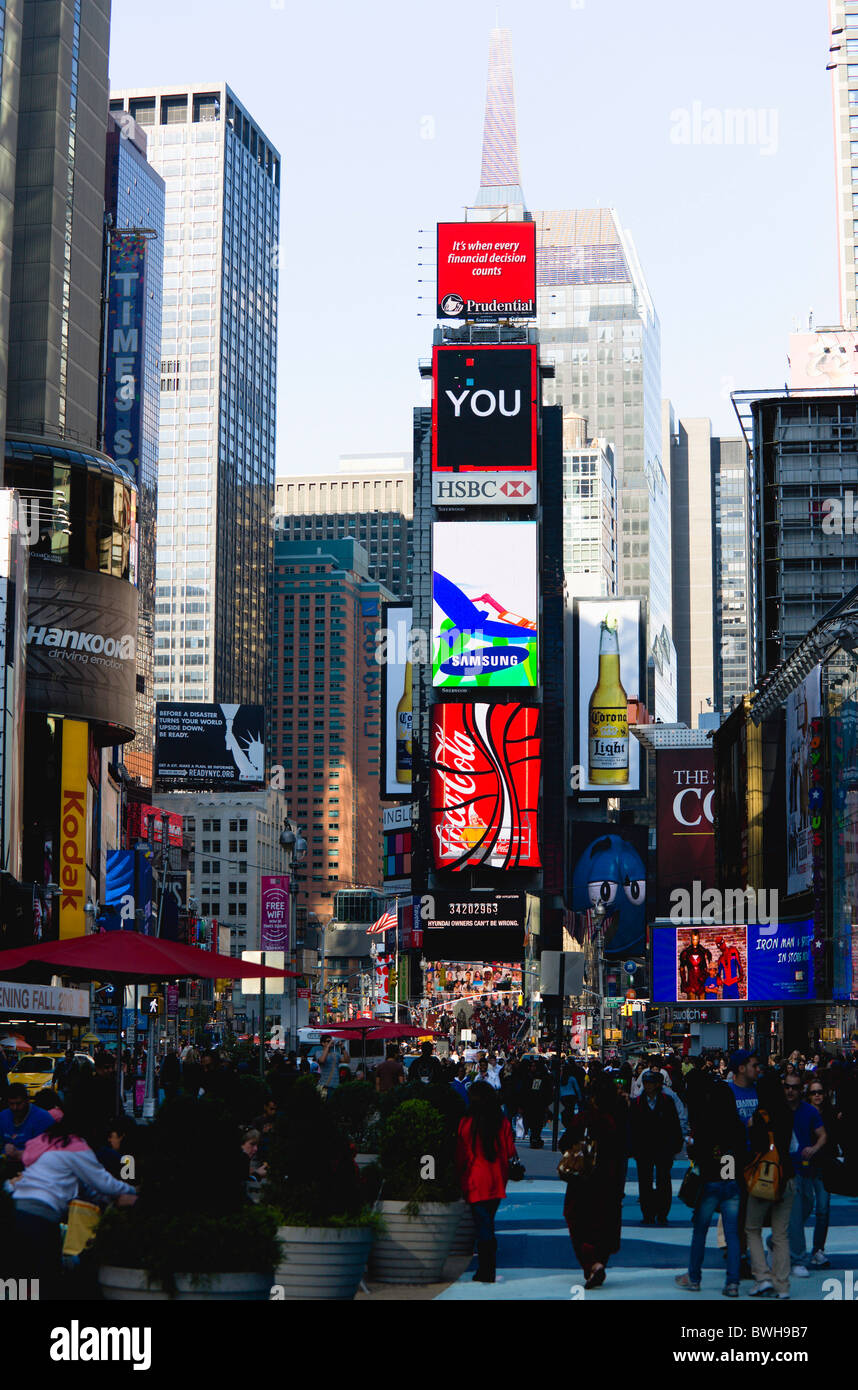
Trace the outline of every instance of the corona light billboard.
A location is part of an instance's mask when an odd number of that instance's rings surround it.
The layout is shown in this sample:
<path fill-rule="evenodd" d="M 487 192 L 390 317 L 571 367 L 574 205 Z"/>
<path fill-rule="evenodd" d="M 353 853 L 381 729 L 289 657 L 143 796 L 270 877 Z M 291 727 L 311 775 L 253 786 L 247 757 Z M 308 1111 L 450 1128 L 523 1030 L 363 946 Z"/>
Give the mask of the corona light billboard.
<path fill-rule="evenodd" d="M 439 223 L 437 230 L 437 313 L 439 320 L 474 319 L 489 321 L 506 318 L 536 318 L 536 263 L 535 222 L 505 222 L 500 223 Z"/>
<path fill-rule="evenodd" d="M 645 696 L 644 633 L 640 600 L 603 598 L 575 601 L 577 694 L 576 737 L 577 760 L 575 790 L 612 796 L 640 790 L 640 745 L 628 728 L 628 704 Z"/>
<path fill-rule="evenodd" d="M 436 869 L 460 870 L 476 865 L 497 869 L 541 867 L 536 826 L 541 768 L 541 745 L 538 708 L 519 704 L 445 703 L 432 708 L 431 745 L 430 812 L 432 849 Z"/>
<path fill-rule="evenodd" d="M 412 670 L 410 637 L 412 624 L 412 608 L 410 604 L 384 604 L 382 623 L 388 638 L 382 669 L 382 759 L 381 794 L 383 799 L 408 797 L 411 793 L 412 775 Z"/>
<path fill-rule="evenodd" d="M 433 524 L 433 686 L 449 689 L 536 687 L 538 683 L 537 527 L 535 522 L 441 522 Z"/>

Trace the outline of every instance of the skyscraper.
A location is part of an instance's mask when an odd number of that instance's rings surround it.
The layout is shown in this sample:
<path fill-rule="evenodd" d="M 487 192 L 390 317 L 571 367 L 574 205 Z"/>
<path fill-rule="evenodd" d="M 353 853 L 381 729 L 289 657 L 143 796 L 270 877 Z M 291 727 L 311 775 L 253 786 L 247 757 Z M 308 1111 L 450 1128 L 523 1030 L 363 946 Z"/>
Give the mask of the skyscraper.
<path fill-rule="evenodd" d="M 16 155 L 8 384 L 8 429 L 33 435 L 63 436 L 96 446 L 100 362 L 104 179 L 104 123 L 108 92 L 109 0 L 24 0 Z M 3 122 L 10 118 L 3 93 Z"/>
<path fill-rule="evenodd" d="M 755 623 L 754 602 L 755 588 L 752 539 L 753 516 L 748 451 L 742 438 L 715 438 L 714 443 L 714 498 L 715 556 L 715 699 L 719 710 L 728 714 L 754 686 L 756 679 Z"/>
<path fill-rule="evenodd" d="M 280 156 L 227 85 L 208 87 L 137 88 L 112 95 L 111 110 L 126 110 L 147 133 L 149 161 L 166 180 L 166 207 L 156 570 L 155 699 L 262 702 L 265 693 L 267 592 L 272 556 L 270 518 L 273 500 L 274 471 Z"/>
<path fill-rule="evenodd" d="M 108 116 L 105 205 L 110 220 L 106 247 L 108 310 L 106 330 L 104 396 L 101 423 L 106 430 L 108 415 L 115 428 L 102 445 L 120 465 L 128 467 L 138 486 L 138 531 L 139 535 L 137 673 L 135 740 L 123 751 L 127 772 L 151 788 L 155 714 L 154 671 L 155 553 L 160 397 L 161 326 L 164 240 L 164 181 L 146 160 L 146 134 L 127 112 Z M 116 410 L 117 381 L 116 356 L 127 371 L 129 363 L 138 367 L 139 381 L 135 382 L 135 410 Z M 131 250 L 130 277 L 122 253 Z"/>
<path fill-rule="evenodd" d="M 491 35 L 480 187 L 475 206 L 468 209 L 468 220 L 532 218 L 536 222 L 538 323 L 541 359 L 556 366 L 554 378 L 545 379 L 544 401 L 586 418 L 590 434 L 612 445 L 619 501 L 618 593 L 648 599 L 649 652 L 655 715 L 670 723 L 676 718 L 676 657 L 671 631 L 672 618 L 669 478 L 662 458 L 660 326 L 632 240 L 621 228 L 616 212 L 604 209 L 526 213 L 519 168 L 510 40 L 508 30 L 494 30 Z"/>
<path fill-rule="evenodd" d="M 858 282 L 856 278 L 856 247 L 858 243 L 858 3 L 854 0 L 829 0 L 831 39 L 830 63 L 833 89 L 839 264 L 840 321 L 846 327 L 858 327 Z"/>
<path fill-rule="evenodd" d="M 715 450 L 709 419 L 676 419 L 670 401 L 663 404 L 663 454 L 669 464 L 673 544 L 672 553 L 673 633 L 677 658 L 677 714 L 679 721 L 693 728 L 699 715 L 715 709 L 715 535 L 713 528 Z"/>
<path fill-rule="evenodd" d="M 291 816 L 304 829 L 308 857 L 301 878 L 299 905 L 323 919 L 333 914 L 333 895 L 344 886 L 379 887 L 382 879 L 380 784 L 380 667 L 375 660 L 377 631 L 381 626 L 381 603 L 393 596 L 369 575 L 366 552 L 353 538 L 324 541 L 291 541 L 276 538 L 271 627 L 271 670 L 269 740 L 270 761 L 280 774 Z"/>
<path fill-rule="evenodd" d="M 5 0 L 0 6 L 0 69 L 2 76 L 0 83 L 0 444 L 5 434 L 9 343 L 10 302 L 14 217 L 15 176 L 18 126 L 18 109 L 20 89 L 20 61 L 23 0 Z"/>
<path fill-rule="evenodd" d="M 340 457 L 338 472 L 278 477 L 275 487 L 275 536 L 290 540 L 330 540 L 353 535 L 367 553 L 369 578 L 376 579 L 399 598 L 411 594 L 413 543 L 413 476 L 410 457 L 387 455 Z"/>

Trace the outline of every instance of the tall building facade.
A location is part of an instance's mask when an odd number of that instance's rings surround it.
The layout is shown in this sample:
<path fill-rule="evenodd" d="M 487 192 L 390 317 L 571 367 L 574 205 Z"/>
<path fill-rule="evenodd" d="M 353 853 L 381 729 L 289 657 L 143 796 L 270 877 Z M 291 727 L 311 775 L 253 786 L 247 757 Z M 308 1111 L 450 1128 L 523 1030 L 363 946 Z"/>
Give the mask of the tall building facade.
<path fill-rule="evenodd" d="M 24 0 L 4 0 L 0 5 L 0 143 L 0 442 L 5 435 L 9 346 L 12 253 L 13 249 L 15 184 L 20 86 L 21 37 Z"/>
<path fill-rule="evenodd" d="M 139 546 L 136 721 L 134 741 L 123 751 L 128 775 L 151 788 L 155 719 L 154 654 L 156 519 L 159 433 L 164 234 L 165 183 L 146 159 L 146 133 L 128 113 L 108 117 L 106 153 L 105 207 L 108 219 L 106 259 L 108 306 L 101 416 L 102 430 L 106 432 L 107 392 L 120 390 L 110 369 L 117 355 L 139 366 L 139 381 L 135 382 L 136 410 L 108 412 L 116 425 L 115 437 L 103 439 L 103 445 L 133 475 L 138 487 L 138 524 Z M 140 288 L 129 278 L 122 256 L 129 245 L 133 257 L 139 246 L 139 259 L 129 260 L 132 276 L 144 278 Z"/>
<path fill-rule="evenodd" d="M 858 549 L 858 530 L 854 523 L 854 486 L 858 432 L 858 399 L 854 394 L 840 395 L 827 391 L 785 395 L 777 391 L 733 394 L 751 455 L 753 564 L 756 581 L 755 603 L 756 678 L 763 676 L 789 655 L 820 618 L 854 586 Z"/>
<path fill-rule="evenodd" d="M 128 113 L 146 131 L 149 161 L 165 180 L 166 193 L 156 569 L 155 696 L 158 700 L 261 702 L 264 698 L 267 659 L 266 626 L 274 478 L 280 155 L 226 83 L 213 87 L 138 88 L 112 94 L 111 111 Z"/>
<path fill-rule="evenodd" d="M 699 716 L 716 708 L 716 693 L 715 555 L 717 542 L 714 530 L 714 476 L 715 456 L 711 425 L 708 418 L 688 419 L 675 417 L 670 401 L 663 402 L 663 452 L 670 469 L 672 552 L 673 632 L 677 659 L 677 718 L 693 729 Z"/>
<path fill-rule="evenodd" d="M 411 594 L 413 546 L 413 475 L 410 458 L 403 455 L 341 456 L 337 473 L 294 475 L 277 479 L 275 487 L 275 535 L 286 540 L 311 540 L 324 541 L 353 536 L 367 553 L 369 578 L 377 580 L 399 598 Z"/>
<path fill-rule="evenodd" d="M 671 631 L 672 609 L 670 484 L 661 449 L 660 326 L 634 249 L 613 210 L 534 212 L 537 229 L 537 299 L 541 352 L 555 366 L 555 376 L 545 382 L 545 400 L 585 417 L 592 434 L 609 442 L 613 450 L 619 497 L 620 543 L 618 589 L 624 597 L 640 596 L 648 601 L 650 658 L 653 672 L 656 716 L 670 723 L 676 718 L 676 655 Z"/>
<path fill-rule="evenodd" d="M 829 0 L 831 47 L 829 63 L 832 74 L 834 117 L 839 263 L 840 323 L 848 328 L 858 327 L 858 289 L 856 251 L 858 244 L 858 3 L 854 0 Z"/>
<path fill-rule="evenodd" d="M 100 362 L 105 143 L 104 124 L 108 95 L 109 0 L 24 0 L 15 181 L 14 230 L 11 271 L 8 427 L 20 433 L 60 435 L 96 447 Z"/>
<path fill-rule="evenodd" d="M 576 417 L 563 420 L 563 562 L 568 597 L 601 596 L 616 596 L 618 577 L 618 497 L 613 455 L 610 445 L 597 441 L 585 442 Z"/>
<path fill-rule="evenodd" d="M 752 539 L 753 513 L 748 451 L 743 438 L 714 438 L 715 618 L 715 687 L 717 708 L 725 714 L 735 708 L 756 683 L 756 668 L 754 595 L 756 591 Z"/>
<path fill-rule="evenodd" d="M 271 675 L 269 698 L 269 759 L 284 788 L 291 816 L 304 830 L 308 858 L 303 870 L 299 906 L 323 921 L 333 915 L 334 894 L 343 887 L 378 887 L 383 879 L 380 794 L 380 667 L 376 661 L 376 633 L 381 625 L 381 604 L 393 595 L 369 575 L 366 551 L 352 538 L 329 541 L 289 541 L 278 537 L 275 542 L 272 612 L 270 621 Z"/>

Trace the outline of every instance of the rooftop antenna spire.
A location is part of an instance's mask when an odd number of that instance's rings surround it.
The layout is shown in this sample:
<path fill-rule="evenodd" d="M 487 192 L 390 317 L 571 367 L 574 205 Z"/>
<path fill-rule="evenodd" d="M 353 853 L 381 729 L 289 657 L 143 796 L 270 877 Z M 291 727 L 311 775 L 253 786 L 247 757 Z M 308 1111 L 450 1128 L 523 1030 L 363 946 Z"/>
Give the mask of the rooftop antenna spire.
<path fill-rule="evenodd" d="M 524 204 L 519 168 L 510 31 L 499 26 L 491 30 L 480 183 L 477 205 L 498 207 Z"/>

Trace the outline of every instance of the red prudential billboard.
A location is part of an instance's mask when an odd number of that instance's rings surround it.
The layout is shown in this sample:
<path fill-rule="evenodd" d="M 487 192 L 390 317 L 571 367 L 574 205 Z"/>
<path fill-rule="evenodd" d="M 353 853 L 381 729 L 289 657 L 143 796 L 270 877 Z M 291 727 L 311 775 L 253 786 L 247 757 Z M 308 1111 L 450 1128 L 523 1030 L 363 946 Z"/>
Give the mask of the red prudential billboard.
<path fill-rule="evenodd" d="M 439 320 L 464 319 L 496 320 L 506 318 L 536 318 L 536 263 L 535 222 L 494 223 L 439 223 L 437 230 L 437 316 Z"/>
<path fill-rule="evenodd" d="M 431 834 L 434 863 L 437 869 L 461 870 L 477 864 L 498 870 L 541 866 L 537 833 L 537 813 L 541 767 L 541 744 L 538 708 L 519 704 L 445 703 L 432 708 L 430 802 Z"/>
<path fill-rule="evenodd" d="M 713 810 L 714 790 L 714 753 L 712 749 L 678 749 L 664 749 L 657 753 L 657 898 L 659 915 L 667 916 L 670 912 L 670 894 L 676 888 L 691 890 L 695 881 L 701 883 L 701 892 L 715 886 L 715 852 Z"/>

